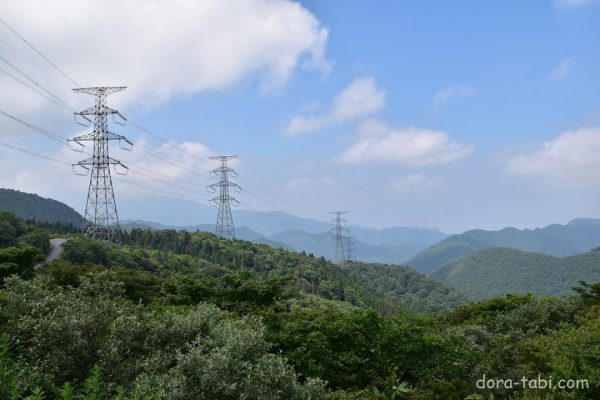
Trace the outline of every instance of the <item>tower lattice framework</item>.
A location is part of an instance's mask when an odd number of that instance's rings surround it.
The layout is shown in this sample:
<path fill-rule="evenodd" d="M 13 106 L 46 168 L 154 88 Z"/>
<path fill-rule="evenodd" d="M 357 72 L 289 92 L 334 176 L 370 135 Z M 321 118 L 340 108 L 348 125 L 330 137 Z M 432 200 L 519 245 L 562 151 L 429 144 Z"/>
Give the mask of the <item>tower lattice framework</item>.
<path fill-rule="evenodd" d="M 75 114 L 76 122 L 79 118 L 89 122 L 83 125 L 89 126 L 91 119 L 87 117 L 93 117 L 93 131 L 69 140 L 69 147 L 73 150 L 82 152 L 86 149 L 85 142 L 91 142 L 93 147 L 91 156 L 73 165 L 74 173 L 78 175 L 86 175 L 90 172 L 90 179 L 85 211 L 85 222 L 82 234 L 93 239 L 105 241 L 111 244 L 120 240 L 120 231 L 118 215 L 111 175 L 110 166 L 112 165 L 117 174 L 127 174 L 127 167 L 117 160 L 109 157 L 109 141 L 117 140 L 123 149 L 130 150 L 132 146 L 131 142 L 123 136 L 108 131 L 108 116 L 111 115 L 116 123 L 124 126 L 126 119 L 117 111 L 107 106 L 107 97 L 112 94 L 126 89 L 126 87 L 89 87 L 73 89 L 77 93 L 84 93 L 93 96 L 95 100 L 94 106 Z"/>
<path fill-rule="evenodd" d="M 345 226 L 348 221 L 341 216 L 348 213 L 348 211 L 334 211 L 331 213 L 335 215 L 335 217 L 332 221 L 335 240 L 334 262 L 337 264 L 343 264 L 354 259 L 355 249 L 353 239 L 349 234 L 349 229 Z"/>
<path fill-rule="evenodd" d="M 235 231 L 231 209 L 231 205 L 238 205 L 239 203 L 235 198 L 230 195 L 230 190 L 240 191 L 242 189 L 234 182 L 229 178 L 237 178 L 238 174 L 233 169 L 228 166 L 228 161 L 238 157 L 235 155 L 223 155 L 221 156 L 210 157 L 210 159 L 219 161 L 221 166 L 211 171 L 211 175 L 219 181 L 208 186 L 207 189 L 212 192 L 218 192 L 218 196 L 211 199 L 210 203 L 218 207 L 217 219 L 215 229 L 215 234 L 227 239 L 235 239 Z"/>

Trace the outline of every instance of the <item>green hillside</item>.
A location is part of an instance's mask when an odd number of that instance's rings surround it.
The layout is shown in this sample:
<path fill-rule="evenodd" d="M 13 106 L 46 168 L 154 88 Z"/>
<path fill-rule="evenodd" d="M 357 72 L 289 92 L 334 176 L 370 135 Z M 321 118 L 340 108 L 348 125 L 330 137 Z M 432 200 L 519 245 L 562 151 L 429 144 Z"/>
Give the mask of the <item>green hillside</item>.
<path fill-rule="evenodd" d="M 600 284 L 582 284 L 572 299 L 538 298 L 528 295 L 516 295 L 463 304 L 434 316 L 395 309 L 398 302 L 417 308 L 438 303 L 443 307 L 464 301 L 456 293 L 406 267 L 352 263 L 341 268 L 317 258 L 242 241 L 227 241 L 210 234 L 133 229 L 124 236 L 124 245 L 111 247 L 83 238 L 73 230 L 50 224 L 26 224 L 5 212 L 0 212 L 0 343 L 0 399 L 207 399 L 290 400 L 460 399 L 491 398 L 492 392 L 475 390 L 473 383 L 483 375 L 516 379 L 537 374 L 542 364 L 546 375 L 569 380 L 576 364 L 578 377 L 589 380 L 590 388 L 569 392 L 571 399 L 599 398 L 597 357 L 600 333 Z M 556 398 L 553 390 L 516 391 L 493 390 L 493 398 Z M 68 237 L 62 256 L 46 266 L 43 262 L 50 236 Z"/>
<path fill-rule="evenodd" d="M 466 298 L 459 292 L 428 277 L 408 267 L 388 264 L 369 264 L 358 262 L 352 262 L 344 266 L 344 270 L 360 284 L 386 296 L 397 300 L 407 309 L 418 312 L 431 312 L 438 313 L 455 307 L 466 302 Z"/>
<path fill-rule="evenodd" d="M 505 228 L 499 231 L 471 230 L 461 234 L 451 236 L 431 246 L 414 256 L 407 264 L 419 271 L 428 274 L 458 257 L 469 255 L 479 250 L 495 247 L 506 247 L 531 252 L 563 257 L 577 254 L 589 251 L 600 244 L 600 220 L 594 219 L 576 219 L 564 225 L 555 224 L 532 230 L 527 229 Z"/>
<path fill-rule="evenodd" d="M 136 248 L 147 248 L 179 254 L 179 258 L 191 256 L 188 260 L 192 264 L 200 259 L 213 265 L 207 269 L 188 269 L 196 275 L 213 274 L 218 270 L 240 271 L 248 268 L 260 276 L 292 276 L 294 290 L 318 295 L 327 299 L 345 301 L 357 305 L 369 306 L 382 312 L 392 312 L 396 304 L 416 312 L 435 312 L 446 309 L 461 303 L 463 299 L 455 292 L 444 287 L 437 282 L 409 268 L 375 264 L 353 263 L 342 268 L 321 258 L 245 241 L 224 241 L 208 233 L 167 230 L 159 231 L 133 229 L 124 236 L 125 243 Z M 372 285 L 373 279 L 383 282 L 387 282 L 390 287 Z"/>
<path fill-rule="evenodd" d="M 0 188 L 0 210 L 12 212 L 20 218 L 27 220 L 34 220 L 44 222 L 71 224 L 75 226 L 81 226 L 84 222 L 84 218 L 72 208 L 65 204 L 55 200 L 39 196 L 35 194 L 24 193 L 16 190 Z"/>
<path fill-rule="evenodd" d="M 536 295 L 548 295 L 565 296 L 575 294 L 572 290 L 580 281 L 588 281 L 593 282 L 600 281 L 600 251 L 594 251 L 564 258 L 506 248 L 488 248 L 455 260 L 434 271 L 431 276 L 451 286 L 471 299 L 478 300 L 507 294 L 530 293 Z"/>

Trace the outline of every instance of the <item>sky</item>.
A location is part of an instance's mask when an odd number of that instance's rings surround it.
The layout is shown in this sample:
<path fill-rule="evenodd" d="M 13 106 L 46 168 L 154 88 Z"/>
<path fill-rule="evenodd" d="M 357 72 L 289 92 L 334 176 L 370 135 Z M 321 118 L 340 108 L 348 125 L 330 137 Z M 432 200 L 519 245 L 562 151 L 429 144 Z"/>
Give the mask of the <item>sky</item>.
<path fill-rule="evenodd" d="M 71 92 L 73 87 L 126 85 L 128 90 L 109 96 L 109 104 L 130 120 L 125 128 L 110 121 L 110 130 L 128 137 L 135 144 L 129 153 L 113 142 L 110 155 L 131 167 L 128 176 L 114 175 L 115 195 L 121 219 L 141 219 L 179 225 L 212 222 L 217 211 L 208 207 L 211 155 L 238 154 L 232 165 L 238 173 L 240 209 L 284 211 L 326 221 L 331 210 L 348 210 L 347 219 L 353 224 L 373 227 L 410 226 L 435 227 L 452 234 L 469 229 L 532 228 L 582 217 L 600 217 L 600 0 L 470 1 L 361 1 L 219 0 L 185 1 L 116 0 L 90 1 L 44 0 L 24 2 L 9 0 L 0 3 L 0 111 L 66 138 L 91 130 L 75 123 L 71 109 L 81 110 L 93 105 L 92 97 Z M 70 164 L 87 157 L 0 113 L 0 185 L 64 201 L 83 214 L 89 177 L 73 175 Z M 50 161 L 14 149 L 24 149 L 62 162 Z"/>

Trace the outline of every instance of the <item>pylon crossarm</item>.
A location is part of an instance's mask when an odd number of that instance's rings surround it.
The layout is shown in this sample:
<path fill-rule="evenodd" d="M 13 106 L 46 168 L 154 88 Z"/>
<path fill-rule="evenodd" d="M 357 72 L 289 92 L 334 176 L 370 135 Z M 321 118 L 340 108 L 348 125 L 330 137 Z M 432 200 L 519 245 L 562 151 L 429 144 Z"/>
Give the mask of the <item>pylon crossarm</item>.
<path fill-rule="evenodd" d="M 120 162 L 118 160 L 117 162 L 112 164 L 114 164 L 114 171 L 119 175 L 124 175 L 122 176 L 128 175 L 129 171 L 129 168 Z"/>
<path fill-rule="evenodd" d="M 126 117 L 124 117 L 121 113 L 117 111 L 116 113 L 112 114 L 112 118 L 113 122 L 119 125 L 124 126 L 126 125 L 127 121 Z"/>
<path fill-rule="evenodd" d="M 84 141 L 92 141 L 96 140 L 97 135 L 96 132 L 90 132 L 90 133 L 74 137 L 74 138 L 67 140 L 79 142 Z"/>
<path fill-rule="evenodd" d="M 84 110 L 77 113 L 75 113 L 82 116 L 93 115 L 105 115 L 116 114 L 119 112 L 118 111 L 106 106 L 93 106 L 89 108 Z"/>
<path fill-rule="evenodd" d="M 74 174 L 76 175 L 83 176 L 87 176 L 87 175 L 89 172 L 89 168 L 88 168 L 84 165 L 82 165 L 78 163 L 74 164 L 72 164 L 72 169 Z"/>
<path fill-rule="evenodd" d="M 85 145 L 74 139 L 67 139 L 67 145 L 71 151 L 82 152 L 85 150 Z"/>
<path fill-rule="evenodd" d="M 76 123 L 80 125 L 85 127 L 89 127 L 92 123 L 91 118 L 90 120 L 87 116 L 81 115 L 78 113 L 74 113 L 74 119 Z"/>
<path fill-rule="evenodd" d="M 77 88 L 73 89 L 74 92 L 79 93 L 85 93 L 94 96 L 101 94 L 105 96 L 108 96 L 116 92 L 124 90 L 128 87 L 124 86 L 115 86 L 113 87 L 93 87 Z"/>

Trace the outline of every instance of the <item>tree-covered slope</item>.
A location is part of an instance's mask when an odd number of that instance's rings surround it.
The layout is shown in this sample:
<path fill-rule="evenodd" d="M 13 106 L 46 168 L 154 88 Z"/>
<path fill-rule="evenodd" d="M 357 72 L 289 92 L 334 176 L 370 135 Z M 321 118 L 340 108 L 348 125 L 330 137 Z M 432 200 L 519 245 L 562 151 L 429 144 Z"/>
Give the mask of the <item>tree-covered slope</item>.
<path fill-rule="evenodd" d="M 376 264 L 353 263 L 341 268 L 321 258 L 245 241 L 227 241 L 205 232 L 194 232 L 168 230 L 156 231 L 134 229 L 124 235 L 124 241 L 135 252 L 138 247 L 176 254 L 183 260 L 182 255 L 190 255 L 195 262 L 201 260 L 212 265 L 206 272 L 214 274 L 216 270 L 237 271 L 244 269 L 251 269 L 261 276 L 292 276 L 295 289 L 318 295 L 327 299 L 346 301 L 353 304 L 371 307 L 384 313 L 392 312 L 396 304 L 417 312 L 436 312 L 460 304 L 462 299 L 456 292 L 445 288 L 437 282 L 409 268 Z M 385 282 L 387 286 L 374 285 L 373 282 Z M 196 269 L 194 273 L 199 273 L 200 269 Z M 189 272 L 195 268 L 187 268 Z M 71 260 L 81 262 L 85 260 Z"/>
<path fill-rule="evenodd" d="M 593 282 L 600 281 L 600 251 L 594 251 L 564 258 L 506 248 L 488 248 L 455 260 L 434 271 L 431 276 L 453 287 L 471 299 L 478 300 L 508 294 L 529 293 L 537 295 L 553 295 L 562 296 L 574 294 L 571 288 L 577 285 L 579 281 L 588 281 Z"/>
<path fill-rule="evenodd" d="M 388 297 L 396 299 L 409 310 L 419 312 L 432 312 L 436 313 L 448 310 L 466 302 L 466 298 L 459 292 L 424 275 L 408 267 L 388 264 L 369 264 L 357 262 L 352 262 L 344 266 L 344 270 L 361 284 Z"/>
<path fill-rule="evenodd" d="M 35 194 L 26 193 L 10 189 L 0 188 L 0 210 L 8 211 L 13 213 L 20 218 L 27 220 L 34 220 L 44 222 L 71 224 L 75 226 L 81 226 L 84 222 L 84 218 L 72 208 L 65 204 L 55 200 L 39 196 Z"/>
<path fill-rule="evenodd" d="M 443 290 L 409 268 L 355 263 L 340 268 L 317 258 L 240 241 L 227 241 L 205 233 L 135 230 L 124 236 L 125 245 L 108 247 L 103 243 L 82 238 L 75 230 L 54 224 L 24 223 L 7 212 L 0 212 L 0 399 L 122 399 L 286 400 L 467 399 L 493 398 L 586 400 L 600 398 L 598 356 L 600 349 L 600 284 L 582 284 L 571 299 L 514 295 L 465 304 L 435 316 L 403 312 L 378 313 L 362 302 L 381 298 L 381 293 L 412 288 L 414 293 Z M 585 379 L 590 387 L 575 390 L 477 389 L 473 384 L 484 375 L 514 380 L 541 375 L 561 379 Z M 69 238 L 61 258 L 34 268 L 45 251 L 43 244 L 56 235 Z"/>
<path fill-rule="evenodd" d="M 451 236 L 415 255 L 407 264 L 424 273 L 430 273 L 458 257 L 469 255 L 479 250 L 495 247 L 503 247 L 556 256 L 569 256 L 585 252 L 600 245 L 600 220 L 594 219 L 576 219 L 564 225 L 555 224 L 532 230 L 527 229 L 521 230 L 509 227 L 498 231 L 471 230 L 461 234 Z"/>

